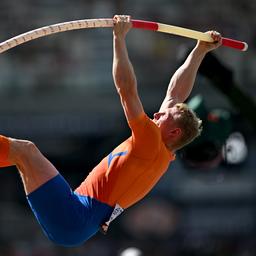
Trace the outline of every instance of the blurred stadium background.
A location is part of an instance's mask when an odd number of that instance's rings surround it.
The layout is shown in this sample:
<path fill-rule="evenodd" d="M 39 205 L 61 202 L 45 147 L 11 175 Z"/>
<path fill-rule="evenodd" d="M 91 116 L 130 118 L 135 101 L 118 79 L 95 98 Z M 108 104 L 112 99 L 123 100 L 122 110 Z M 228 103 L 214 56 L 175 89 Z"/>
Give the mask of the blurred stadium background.
<path fill-rule="evenodd" d="M 256 46 L 256 0 L 210 0 L 206 1 L 176 0 L 112 0 L 107 1 L 85 0 L 70 1 L 66 0 L 0 0 L 0 41 L 42 26 L 71 20 L 97 18 L 109 18 L 116 14 L 129 14 L 138 19 L 157 21 L 203 31 L 214 29 L 226 36 L 248 42 L 249 50 L 245 53 L 223 47 L 207 57 L 200 70 L 193 93 L 188 103 L 204 118 L 204 132 L 201 138 L 178 154 L 176 161 L 149 196 L 128 210 L 113 223 L 107 236 L 97 235 L 81 247 L 68 249 L 55 246 L 45 238 L 28 207 L 17 170 L 10 168 L 0 170 L 0 256 L 83 256 L 103 256 L 128 255 L 121 252 L 128 247 L 139 248 L 129 255 L 168 256 L 204 255 L 211 256 L 256 256 L 256 183 L 255 136 L 256 120 L 255 116 Z M 0 134 L 32 140 L 62 173 L 75 189 L 98 161 L 123 139 L 130 134 L 112 80 L 111 70 L 112 60 L 112 29 L 90 29 L 63 33 L 36 40 L 10 50 L 0 56 Z M 181 63 L 190 48 L 196 43 L 192 40 L 148 31 L 132 30 L 128 36 L 129 53 L 137 75 L 139 90 L 146 112 L 150 115 L 157 111 L 164 96 L 171 75 Z"/>

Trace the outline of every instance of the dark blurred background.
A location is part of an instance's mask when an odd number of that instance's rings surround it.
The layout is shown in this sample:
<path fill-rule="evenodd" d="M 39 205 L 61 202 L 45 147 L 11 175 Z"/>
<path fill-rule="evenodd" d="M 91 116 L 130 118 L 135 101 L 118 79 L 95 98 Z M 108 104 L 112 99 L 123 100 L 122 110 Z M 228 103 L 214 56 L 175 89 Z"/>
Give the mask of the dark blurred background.
<path fill-rule="evenodd" d="M 248 42 L 249 48 L 246 53 L 223 47 L 208 55 L 201 67 L 194 90 L 188 102 L 204 121 L 204 132 L 198 140 L 177 154 L 177 159 L 152 192 L 145 199 L 128 210 L 112 224 L 107 237 L 99 234 L 80 247 L 67 249 L 55 246 L 44 237 L 27 204 L 20 178 L 15 168 L 0 169 L 0 256 L 83 256 L 112 256 L 116 255 L 131 256 L 185 255 L 250 256 L 256 255 L 256 232 L 255 213 L 256 209 L 255 138 L 256 120 L 255 116 L 256 46 L 256 0 L 210 0 L 206 1 L 176 0 L 118 0 L 107 1 L 83 0 L 72 1 L 64 0 L 0 0 L 0 42 L 27 31 L 47 25 L 71 20 L 97 18 L 110 18 L 115 14 L 129 14 L 136 18 L 181 26 L 202 31 L 214 29 L 229 37 Z M 0 56 L 0 134 L 34 141 L 41 150 L 54 164 L 75 189 L 93 167 L 120 142 L 130 135 L 112 79 L 112 29 L 98 29 L 66 32 L 35 40 L 12 49 Z M 170 77 L 179 66 L 195 44 L 194 40 L 148 31 L 131 30 L 127 38 L 129 53 L 137 75 L 139 91 L 146 111 L 150 116 L 157 111 L 164 97 Z M 135 247 L 139 249 L 123 252 L 127 247 Z"/>

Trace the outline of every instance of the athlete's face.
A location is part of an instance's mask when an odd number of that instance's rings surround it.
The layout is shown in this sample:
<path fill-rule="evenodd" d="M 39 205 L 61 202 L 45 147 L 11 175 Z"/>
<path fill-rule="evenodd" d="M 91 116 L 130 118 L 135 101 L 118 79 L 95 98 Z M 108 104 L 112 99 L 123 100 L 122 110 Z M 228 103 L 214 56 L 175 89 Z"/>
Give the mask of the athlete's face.
<path fill-rule="evenodd" d="M 176 131 L 177 133 L 178 129 L 180 133 L 180 128 L 178 128 L 176 120 L 177 116 L 180 115 L 179 107 L 178 109 L 176 105 L 174 107 L 168 108 L 164 111 L 160 112 L 154 114 L 154 118 L 153 120 L 161 130 L 162 137 L 164 140 L 168 138 L 171 134 L 174 135 L 176 135 L 172 132 Z"/>

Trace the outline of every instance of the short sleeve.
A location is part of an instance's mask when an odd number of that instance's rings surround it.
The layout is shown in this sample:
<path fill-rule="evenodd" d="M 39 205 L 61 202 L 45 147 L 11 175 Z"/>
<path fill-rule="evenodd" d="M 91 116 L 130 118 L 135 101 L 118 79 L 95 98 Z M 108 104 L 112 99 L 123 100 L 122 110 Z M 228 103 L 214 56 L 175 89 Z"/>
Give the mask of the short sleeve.
<path fill-rule="evenodd" d="M 139 157 L 148 158 L 152 158 L 152 156 L 158 152 L 161 143 L 162 143 L 160 130 L 154 122 L 144 113 L 137 118 L 130 121 L 128 123 L 132 131 L 132 145 L 134 154 Z"/>

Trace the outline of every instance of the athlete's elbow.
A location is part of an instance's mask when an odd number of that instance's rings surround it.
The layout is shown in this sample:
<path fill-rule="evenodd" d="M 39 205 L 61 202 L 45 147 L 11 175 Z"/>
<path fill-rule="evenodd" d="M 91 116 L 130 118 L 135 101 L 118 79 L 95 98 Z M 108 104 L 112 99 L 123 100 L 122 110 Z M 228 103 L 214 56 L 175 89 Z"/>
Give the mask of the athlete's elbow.
<path fill-rule="evenodd" d="M 117 91 L 121 98 L 131 98 L 135 96 L 137 96 L 137 90 L 135 86 L 117 86 Z"/>

